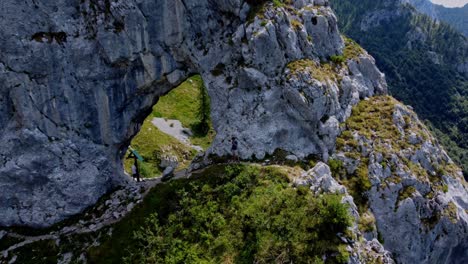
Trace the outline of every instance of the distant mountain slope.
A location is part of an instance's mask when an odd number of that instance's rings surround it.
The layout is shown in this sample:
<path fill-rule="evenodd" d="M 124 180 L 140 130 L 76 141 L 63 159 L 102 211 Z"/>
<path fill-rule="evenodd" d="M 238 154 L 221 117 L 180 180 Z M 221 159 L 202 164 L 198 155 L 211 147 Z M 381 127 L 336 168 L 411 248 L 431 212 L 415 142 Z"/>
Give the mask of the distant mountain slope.
<path fill-rule="evenodd" d="M 439 19 L 446 22 L 450 24 L 460 31 L 466 36 L 468 36 L 468 4 L 461 8 L 446 8 L 442 6 L 438 5 L 436 5 L 436 9 L 439 16 Z"/>
<path fill-rule="evenodd" d="M 338 17 L 342 31 L 357 41 L 376 58 L 378 66 L 386 74 L 390 92 L 397 98 L 414 107 L 416 111 L 422 118 L 430 121 L 439 137 L 455 160 L 464 166 L 465 175 L 468 167 L 468 103 L 467 96 L 468 92 L 467 71 L 468 46 L 466 37 L 444 23 L 437 23 L 428 16 L 420 14 L 407 5 L 402 5 L 399 0 L 332 0 L 332 5 Z"/>
<path fill-rule="evenodd" d="M 428 0 L 402 0 L 402 2 L 406 2 L 412 5 L 420 12 L 430 16 L 441 21 L 445 22 L 449 24 L 462 33 L 466 36 L 468 36 L 468 5 L 458 8 L 448 8 L 441 5 L 435 4 Z"/>
<path fill-rule="evenodd" d="M 432 17 L 433 18 L 438 18 L 438 11 L 436 7 L 436 6 L 440 6 L 431 2 L 430 0 L 401 0 L 402 3 L 408 3 L 415 7 L 419 12 L 423 13 Z M 446 8 L 442 6 L 441 6 L 443 8 Z"/>

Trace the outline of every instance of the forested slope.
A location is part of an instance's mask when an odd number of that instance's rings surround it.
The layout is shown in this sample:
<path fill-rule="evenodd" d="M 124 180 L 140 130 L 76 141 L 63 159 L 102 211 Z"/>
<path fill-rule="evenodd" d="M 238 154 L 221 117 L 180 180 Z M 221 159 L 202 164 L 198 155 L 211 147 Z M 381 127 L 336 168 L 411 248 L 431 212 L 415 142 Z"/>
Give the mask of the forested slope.
<path fill-rule="evenodd" d="M 397 0 L 333 0 L 331 4 L 338 16 L 341 30 L 347 35 L 354 39 L 372 54 L 376 59 L 378 66 L 386 75 L 391 94 L 400 100 L 414 107 L 416 111 L 421 117 L 429 122 L 434 131 L 456 161 L 464 166 L 465 174 L 468 166 L 467 148 L 468 144 L 468 102 L 466 97 L 468 92 L 467 73 L 467 40 L 464 36 L 445 23 L 439 23 L 433 20 L 428 16 L 420 14 L 408 5 L 401 5 Z"/>

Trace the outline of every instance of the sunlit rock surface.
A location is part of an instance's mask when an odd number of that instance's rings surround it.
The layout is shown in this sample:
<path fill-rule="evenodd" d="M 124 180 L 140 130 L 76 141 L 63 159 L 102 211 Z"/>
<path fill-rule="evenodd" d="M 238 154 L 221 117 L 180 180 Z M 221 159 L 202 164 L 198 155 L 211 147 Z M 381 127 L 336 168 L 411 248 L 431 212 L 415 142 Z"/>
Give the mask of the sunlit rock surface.
<path fill-rule="evenodd" d="M 294 1 L 294 5 L 275 8 L 270 4 L 256 14 L 243 0 L 212 1 L 202 0 L 170 1 L 163 0 L 117 1 L 92 0 L 78 1 L 41 1 L 32 3 L 4 0 L 0 12 L 0 99 L 0 141 L 0 225 L 47 226 L 77 213 L 96 202 L 99 197 L 125 180 L 121 160 L 130 141 L 158 98 L 195 73 L 202 74 L 212 100 L 212 116 L 217 135 L 211 152 L 222 156 L 230 152 L 230 144 L 227 140 L 235 134 L 238 138 L 242 158 L 261 157 L 280 148 L 302 157 L 312 154 L 328 155 L 333 146 L 337 124 L 348 116 L 350 107 L 363 97 L 386 91 L 383 76 L 374 66 L 372 58 L 364 53 L 357 59 L 344 61 L 333 80 L 320 80 L 301 75 L 301 68 L 292 76 L 287 64 L 304 58 L 318 65 L 329 62 L 330 56 L 340 54 L 345 45 L 336 25 L 336 19 L 326 1 Z"/>

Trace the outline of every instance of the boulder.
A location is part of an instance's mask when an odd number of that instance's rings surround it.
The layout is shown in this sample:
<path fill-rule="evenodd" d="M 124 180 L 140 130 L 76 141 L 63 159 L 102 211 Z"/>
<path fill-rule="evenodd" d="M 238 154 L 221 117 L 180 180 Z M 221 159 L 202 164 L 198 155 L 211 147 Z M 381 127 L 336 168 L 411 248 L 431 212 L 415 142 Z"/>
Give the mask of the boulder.
<path fill-rule="evenodd" d="M 290 162 L 295 163 L 299 161 L 298 157 L 294 155 L 288 155 L 285 157 L 286 161 Z"/>
<path fill-rule="evenodd" d="M 172 176 L 174 172 L 174 168 L 172 167 L 167 167 L 163 172 L 162 177 L 164 178 Z"/>
<path fill-rule="evenodd" d="M 168 154 L 162 154 L 160 160 L 161 158 L 161 161 L 159 165 L 159 167 L 164 169 L 169 167 L 176 168 L 178 167 L 179 163 L 177 156 L 172 155 Z"/>
<path fill-rule="evenodd" d="M 310 189 L 316 193 L 336 193 L 343 194 L 347 193 L 345 187 L 341 185 L 332 177 L 330 169 L 328 165 L 320 161 L 314 168 L 304 173 L 298 178 L 293 181 L 296 186 L 310 186 Z"/>

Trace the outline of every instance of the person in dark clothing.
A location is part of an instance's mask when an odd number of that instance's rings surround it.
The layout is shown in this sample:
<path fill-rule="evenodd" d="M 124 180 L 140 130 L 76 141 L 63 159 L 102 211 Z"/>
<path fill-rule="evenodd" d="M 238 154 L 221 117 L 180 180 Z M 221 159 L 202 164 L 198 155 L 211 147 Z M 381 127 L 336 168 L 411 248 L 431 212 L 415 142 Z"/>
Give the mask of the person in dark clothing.
<path fill-rule="evenodd" d="M 136 155 L 134 158 L 134 165 L 132 167 L 132 173 L 134 178 L 136 178 L 137 182 L 140 182 L 140 176 L 138 162 Z"/>
<path fill-rule="evenodd" d="M 232 137 L 231 142 L 232 143 L 231 152 L 234 160 L 237 161 L 239 160 L 238 153 L 238 142 L 236 137 Z"/>
<path fill-rule="evenodd" d="M 139 171 L 138 160 L 136 156 L 133 153 L 129 155 L 128 158 L 132 158 L 134 159 L 134 163 L 131 168 L 131 171 L 133 179 L 137 180 L 137 182 L 140 182 L 140 175 Z"/>

